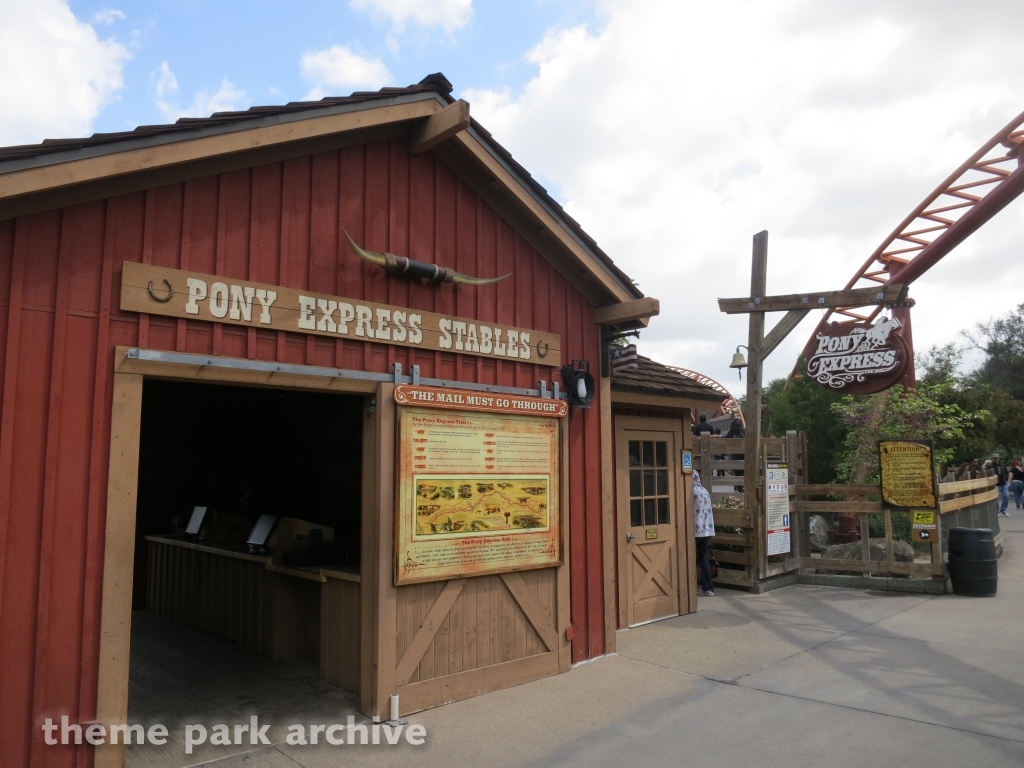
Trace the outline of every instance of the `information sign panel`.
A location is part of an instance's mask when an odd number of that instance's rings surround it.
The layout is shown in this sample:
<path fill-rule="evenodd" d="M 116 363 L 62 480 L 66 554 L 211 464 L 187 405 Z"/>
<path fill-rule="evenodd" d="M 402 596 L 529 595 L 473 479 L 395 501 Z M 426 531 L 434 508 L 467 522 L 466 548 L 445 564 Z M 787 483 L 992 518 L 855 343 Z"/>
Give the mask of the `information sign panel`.
<path fill-rule="evenodd" d="M 881 475 L 882 499 L 886 507 L 902 509 L 938 509 L 932 447 L 931 441 L 906 439 L 878 441 Z"/>
<path fill-rule="evenodd" d="M 404 407 L 400 409 L 399 479 L 396 536 L 396 585 L 553 566 L 561 563 L 559 465 L 559 419 L 548 416 L 529 416 L 427 407 Z"/>
<path fill-rule="evenodd" d="M 767 555 L 789 554 L 791 550 L 791 534 L 788 477 L 788 464 L 784 462 L 767 462 L 765 473 L 765 497 L 767 544 Z"/>

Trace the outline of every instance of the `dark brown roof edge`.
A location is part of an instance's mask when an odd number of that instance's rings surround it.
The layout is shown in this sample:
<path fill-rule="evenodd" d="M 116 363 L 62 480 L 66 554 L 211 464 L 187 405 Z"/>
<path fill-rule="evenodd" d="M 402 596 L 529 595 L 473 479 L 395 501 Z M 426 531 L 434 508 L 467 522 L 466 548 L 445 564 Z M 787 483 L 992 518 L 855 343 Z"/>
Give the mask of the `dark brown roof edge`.
<path fill-rule="evenodd" d="M 139 146 L 183 140 L 188 134 L 220 127 L 243 130 L 249 122 L 278 117 L 292 117 L 303 120 L 302 113 L 323 111 L 389 100 L 405 101 L 410 97 L 423 97 L 434 94 L 446 104 L 454 103 L 452 83 L 439 71 L 427 76 L 418 83 L 404 88 L 388 87 L 372 92 L 355 92 L 345 97 L 327 97 L 315 102 L 292 102 L 278 106 L 255 106 L 243 111 L 219 112 L 205 118 L 181 118 L 172 124 L 140 126 L 131 131 L 112 133 L 96 133 L 89 137 L 61 139 L 47 139 L 38 144 L 0 147 L 0 173 L 46 164 L 30 161 L 44 159 L 52 163 L 65 162 L 83 157 L 116 152 Z M 476 121 L 471 120 L 471 129 L 476 138 L 492 151 L 495 157 L 523 182 L 556 219 L 560 220 L 581 246 L 592 253 L 596 260 L 625 290 L 636 298 L 642 298 L 643 294 L 614 262 L 530 173 Z"/>

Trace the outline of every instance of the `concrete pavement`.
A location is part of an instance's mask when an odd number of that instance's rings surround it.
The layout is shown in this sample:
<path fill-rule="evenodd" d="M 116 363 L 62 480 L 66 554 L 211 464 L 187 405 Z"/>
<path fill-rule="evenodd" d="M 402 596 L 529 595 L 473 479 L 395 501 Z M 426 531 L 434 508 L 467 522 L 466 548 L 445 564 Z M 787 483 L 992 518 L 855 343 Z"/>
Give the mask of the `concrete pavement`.
<path fill-rule="evenodd" d="M 1024 761 L 1024 515 L 1011 509 L 1000 566 L 999 593 L 995 598 L 918 595 L 796 586 L 757 596 L 724 590 L 702 600 L 697 613 L 618 633 L 618 655 L 578 666 L 569 673 L 418 714 L 410 719 L 427 727 L 426 746 L 273 746 L 216 761 L 217 768 L 282 768 L 334 766 L 414 765 L 418 768 L 469 766 L 701 766 L 783 765 L 787 768 L 863 768 L 867 766 L 1016 766 Z"/>

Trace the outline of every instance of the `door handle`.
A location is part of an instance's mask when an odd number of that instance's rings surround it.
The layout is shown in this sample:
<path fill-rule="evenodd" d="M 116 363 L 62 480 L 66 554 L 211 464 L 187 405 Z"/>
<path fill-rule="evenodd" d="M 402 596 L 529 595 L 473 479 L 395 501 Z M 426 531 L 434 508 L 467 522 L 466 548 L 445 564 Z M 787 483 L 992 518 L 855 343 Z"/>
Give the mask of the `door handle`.
<path fill-rule="evenodd" d="M 627 543 L 630 543 L 637 538 L 635 535 L 630 532 L 627 532 L 626 537 Z"/>

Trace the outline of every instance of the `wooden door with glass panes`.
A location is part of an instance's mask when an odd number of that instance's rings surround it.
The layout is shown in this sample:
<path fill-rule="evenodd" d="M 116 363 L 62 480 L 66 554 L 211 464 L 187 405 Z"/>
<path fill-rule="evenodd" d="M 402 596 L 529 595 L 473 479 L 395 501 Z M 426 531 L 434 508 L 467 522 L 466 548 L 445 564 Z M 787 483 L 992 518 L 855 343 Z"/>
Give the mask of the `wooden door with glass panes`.
<path fill-rule="evenodd" d="M 676 432 L 618 429 L 616 439 L 619 532 L 625 531 L 620 546 L 621 559 L 620 578 L 624 578 L 628 626 L 679 614 L 679 560 L 677 548 L 677 503 L 679 483 L 677 459 L 679 449 Z"/>

